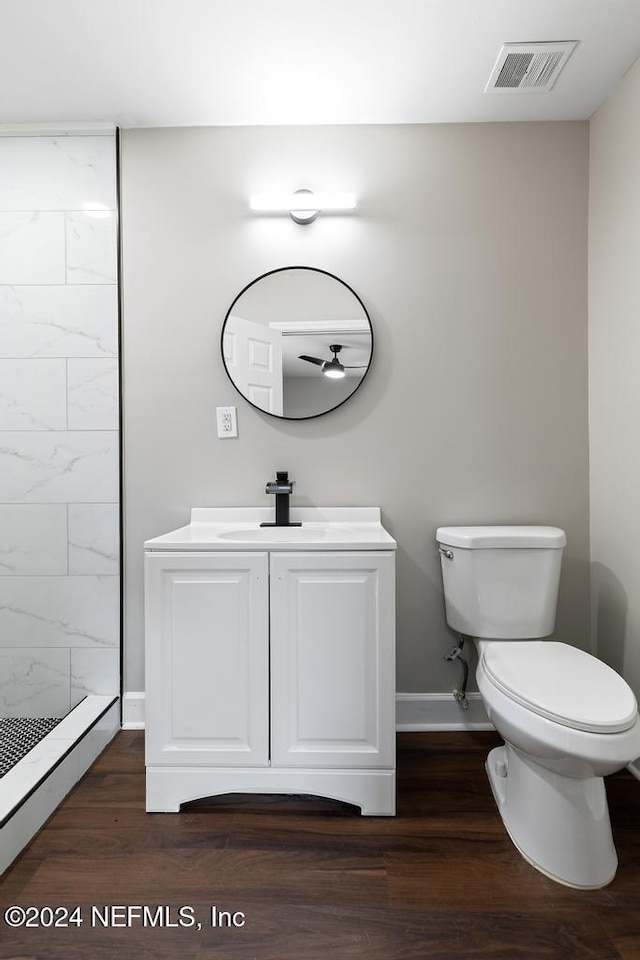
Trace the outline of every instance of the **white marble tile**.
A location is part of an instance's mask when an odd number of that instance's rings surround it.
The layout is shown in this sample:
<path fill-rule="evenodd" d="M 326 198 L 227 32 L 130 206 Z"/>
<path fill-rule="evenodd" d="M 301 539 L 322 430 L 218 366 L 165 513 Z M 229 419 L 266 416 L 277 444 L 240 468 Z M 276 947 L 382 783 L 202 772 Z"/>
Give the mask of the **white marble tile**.
<path fill-rule="evenodd" d="M 77 745 L 76 750 L 78 758 L 79 777 L 83 776 L 86 771 L 105 748 L 120 728 L 120 715 L 119 704 L 117 700 L 114 704 Z M 105 698 L 90 697 L 91 701 Z"/>
<path fill-rule="evenodd" d="M 62 285 L 45 287 L 31 286 L 0 286 L 0 357 L 113 357 L 117 355 L 118 312 L 117 287 L 109 285 Z"/>
<path fill-rule="evenodd" d="M 7 794 L 11 793 L 11 798 L 14 803 L 26 794 L 51 768 L 73 744 L 73 740 L 58 738 L 54 740 L 47 736 L 38 742 L 25 756 L 22 760 L 8 771 L 2 779 L 2 787 L 6 789 Z M 2 809 L 2 814 L 6 815 L 6 809 Z M 7 808 L 9 805 L 9 797 L 7 796 Z"/>
<path fill-rule="evenodd" d="M 119 574 L 119 510 L 117 504 L 73 504 L 68 505 L 69 574 Z"/>
<path fill-rule="evenodd" d="M 0 502 L 44 503 L 73 502 L 116 502 L 118 498 L 118 437 L 115 431 L 75 431 L 71 432 L 0 432 Z"/>
<path fill-rule="evenodd" d="M 0 649 L 0 713 L 7 717 L 48 717 L 64 716 L 70 708 L 70 654 L 68 648 L 48 649 L 12 645 Z"/>
<path fill-rule="evenodd" d="M 0 648 L 45 647 L 88 647 L 109 648 L 119 646 L 120 609 L 119 576 L 68 576 L 64 577 L 0 577 Z"/>
<path fill-rule="evenodd" d="M 67 510 L 64 504 L 0 504 L 0 575 L 67 575 Z"/>
<path fill-rule="evenodd" d="M 65 282 L 65 214 L 55 212 L 0 212 L 0 284 L 56 284 Z"/>
<path fill-rule="evenodd" d="M 29 137 L 0 137 L 0 210 L 82 210 L 84 202 L 114 210 L 116 205 L 115 186 L 115 137 L 108 136 Z"/>
<path fill-rule="evenodd" d="M 66 213 L 67 284 L 115 284 L 117 279 L 117 246 L 116 217 L 114 213 L 109 213 L 99 216 L 88 213 Z"/>
<path fill-rule="evenodd" d="M 30 797 L 10 818 L 0 832 L 0 870 L 4 870 L 42 825 L 78 780 L 78 756 L 74 749 L 61 763 L 55 764 L 71 745 L 58 740 L 58 745 L 52 743 L 43 748 L 33 759 L 29 767 L 23 768 L 19 764 L 0 780 L 0 818 L 9 814 L 17 802 L 40 783 Z M 42 777 L 47 778 L 40 784 Z"/>
<path fill-rule="evenodd" d="M 113 700 L 113 696 L 88 694 L 84 697 L 82 701 L 73 707 L 54 729 L 47 734 L 47 739 L 78 740 L 85 732 L 108 705 Z M 119 713 L 117 701 L 97 722 L 96 726 L 110 730 L 114 730 L 113 711 Z"/>
<path fill-rule="evenodd" d="M 118 365 L 115 359 L 74 359 L 69 359 L 67 366 L 68 374 L 67 384 L 68 396 L 68 430 L 117 430 L 119 425 L 118 396 Z"/>
<path fill-rule="evenodd" d="M 120 687 L 120 658 L 118 649 L 84 649 L 71 649 L 71 706 L 78 704 L 82 698 L 90 694 L 117 695 Z"/>
<path fill-rule="evenodd" d="M 64 359 L 0 359 L 0 430 L 64 430 L 66 426 L 66 367 Z"/>

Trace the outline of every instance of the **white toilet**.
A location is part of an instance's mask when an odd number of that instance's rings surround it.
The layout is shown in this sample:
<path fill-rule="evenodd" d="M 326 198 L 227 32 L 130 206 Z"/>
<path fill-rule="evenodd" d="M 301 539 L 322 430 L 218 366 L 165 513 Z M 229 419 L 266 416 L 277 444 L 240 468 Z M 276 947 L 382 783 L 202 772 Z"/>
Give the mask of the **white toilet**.
<path fill-rule="evenodd" d="M 640 724 L 634 692 L 614 670 L 592 656 L 566 643 L 540 640 L 553 631 L 565 533 L 558 528 L 537 526 L 469 526 L 440 528 L 435 532 L 442 564 L 447 624 L 461 635 L 473 638 L 478 650 L 477 684 L 489 717 L 506 744 L 489 752 L 486 767 L 493 793 L 509 835 L 524 858 L 548 877 L 572 887 L 588 889 L 606 886 L 615 876 L 618 861 L 612 838 L 603 777 L 618 770 L 640 755 Z"/>

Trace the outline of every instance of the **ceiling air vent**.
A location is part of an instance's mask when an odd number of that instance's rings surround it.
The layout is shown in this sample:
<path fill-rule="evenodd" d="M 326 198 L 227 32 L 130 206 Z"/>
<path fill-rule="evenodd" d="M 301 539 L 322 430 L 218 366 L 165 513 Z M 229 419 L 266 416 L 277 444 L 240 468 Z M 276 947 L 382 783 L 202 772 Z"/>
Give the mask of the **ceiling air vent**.
<path fill-rule="evenodd" d="M 503 45 L 484 92 L 546 92 L 552 89 L 560 73 L 577 45 L 577 41 L 558 42 L 508 43 Z"/>

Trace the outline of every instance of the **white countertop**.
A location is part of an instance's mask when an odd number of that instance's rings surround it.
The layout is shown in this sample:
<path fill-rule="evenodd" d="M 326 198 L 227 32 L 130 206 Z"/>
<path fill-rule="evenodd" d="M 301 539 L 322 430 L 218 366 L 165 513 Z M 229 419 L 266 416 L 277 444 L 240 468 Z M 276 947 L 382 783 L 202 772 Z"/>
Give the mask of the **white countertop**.
<path fill-rule="evenodd" d="M 216 549 L 225 551 L 258 550 L 396 550 L 397 543 L 382 526 L 379 507 L 292 507 L 290 511 L 290 520 L 303 522 L 300 527 L 261 527 L 260 523 L 274 520 L 274 507 L 234 507 L 192 508 L 190 524 L 146 541 L 144 545 L 147 551 L 177 550 L 192 551 Z"/>

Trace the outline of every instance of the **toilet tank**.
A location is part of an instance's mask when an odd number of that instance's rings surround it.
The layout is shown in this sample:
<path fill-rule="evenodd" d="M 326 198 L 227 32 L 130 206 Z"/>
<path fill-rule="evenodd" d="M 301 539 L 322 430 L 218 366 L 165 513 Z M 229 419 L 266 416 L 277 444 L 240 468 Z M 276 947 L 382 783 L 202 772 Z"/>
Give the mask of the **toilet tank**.
<path fill-rule="evenodd" d="M 441 561 L 447 622 L 453 630 L 472 637 L 521 640 L 543 637 L 553 633 L 562 556 L 566 540 L 565 532 L 556 527 L 536 526 L 467 526 L 438 528 L 436 535 Z"/>

